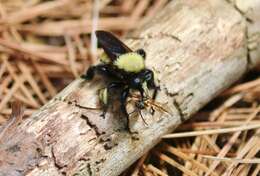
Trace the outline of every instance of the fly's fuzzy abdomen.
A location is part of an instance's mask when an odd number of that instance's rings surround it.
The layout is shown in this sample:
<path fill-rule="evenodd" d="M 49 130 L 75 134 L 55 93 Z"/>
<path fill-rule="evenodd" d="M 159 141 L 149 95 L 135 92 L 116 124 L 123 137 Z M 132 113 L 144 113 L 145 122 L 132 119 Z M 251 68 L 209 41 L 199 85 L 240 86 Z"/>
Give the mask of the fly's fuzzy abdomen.
<path fill-rule="evenodd" d="M 108 103 L 108 93 L 107 88 L 102 88 L 104 89 L 99 90 L 99 98 L 102 103 L 102 104 L 107 105 Z"/>

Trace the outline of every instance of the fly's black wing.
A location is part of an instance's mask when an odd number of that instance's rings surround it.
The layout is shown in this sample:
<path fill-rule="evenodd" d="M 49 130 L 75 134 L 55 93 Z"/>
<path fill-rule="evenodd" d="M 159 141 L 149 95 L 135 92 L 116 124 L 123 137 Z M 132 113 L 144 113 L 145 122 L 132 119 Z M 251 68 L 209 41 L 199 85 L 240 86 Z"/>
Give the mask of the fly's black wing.
<path fill-rule="evenodd" d="M 128 47 L 116 37 L 111 33 L 109 32 L 99 30 L 95 32 L 96 35 L 98 40 L 98 44 L 104 49 L 104 51 L 112 61 L 116 60 L 117 57 L 123 54 L 130 52 L 132 52 L 132 50 Z"/>

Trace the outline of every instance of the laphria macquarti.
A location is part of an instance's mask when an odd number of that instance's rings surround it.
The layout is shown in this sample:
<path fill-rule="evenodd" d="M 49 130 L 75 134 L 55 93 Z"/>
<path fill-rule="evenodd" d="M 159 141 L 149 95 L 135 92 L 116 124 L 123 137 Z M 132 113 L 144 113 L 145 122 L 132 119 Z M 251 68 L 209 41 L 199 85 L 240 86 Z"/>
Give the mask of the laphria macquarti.
<path fill-rule="evenodd" d="M 106 77 L 109 81 L 108 85 L 103 89 L 99 90 L 99 98 L 101 102 L 103 111 L 101 115 L 105 118 L 106 113 L 108 109 L 110 102 L 111 91 L 115 89 L 120 91 L 120 108 L 127 120 L 127 130 L 130 131 L 129 122 L 129 115 L 126 107 L 127 103 L 127 99 L 131 91 L 139 91 L 140 95 L 140 100 L 136 103 L 136 107 L 140 109 L 145 109 L 145 104 L 144 102 L 147 97 L 147 92 L 150 88 L 154 90 L 153 94 L 151 98 L 154 100 L 160 87 L 155 84 L 153 71 L 145 67 L 145 63 L 146 53 L 143 49 L 139 49 L 135 51 L 132 50 L 111 33 L 106 31 L 99 30 L 95 32 L 98 42 L 100 46 L 104 51 L 100 59 L 101 63 L 97 65 L 90 66 L 86 72 L 86 74 L 82 75 L 82 78 L 88 80 L 92 80 L 96 74 Z"/>

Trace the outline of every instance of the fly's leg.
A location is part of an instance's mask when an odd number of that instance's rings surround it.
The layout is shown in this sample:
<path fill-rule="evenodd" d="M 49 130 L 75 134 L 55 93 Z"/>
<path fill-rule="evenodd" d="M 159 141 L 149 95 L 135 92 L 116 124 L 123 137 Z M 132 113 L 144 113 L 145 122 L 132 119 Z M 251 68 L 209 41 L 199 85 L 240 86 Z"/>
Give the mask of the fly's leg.
<path fill-rule="evenodd" d="M 152 70 L 147 69 L 143 72 L 142 73 L 142 77 L 144 77 L 144 78 L 147 83 L 148 88 L 154 89 L 154 92 L 152 98 L 154 100 L 156 98 L 158 91 L 160 88 L 159 86 L 156 86 L 154 79 L 154 74 Z"/>
<path fill-rule="evenodd" d="M 155 100 L 158 93 L 158 90 L 160 90 L 160 87 L 159 86 L 155 86 L 154 88 L 153 86 L 154 92 L 152 98 L 154 100 Z"/>
<path fill-rule="evenodd" d="M 126 104 L 127 98 L 129 94 L 129 89 L 128 87 L 124 89 L 123 90 L 121 94 L 120 100 L 121 104 L 120 107 L 123 114 L 126 118 L 127 122 L 126 129 L 127 131 L 131 132 L 130 128 L 129 115 L 126 109 Z"/>
<path fill-rule="evenodd" d="M 156 86 L 154 79 L 154 74 L 151 70 L 147 69 L 146 69 L 144 73 L 145 77 L 145 79 L 147 82 L 148 87 L 152 89 L 154 89 L 153 96 L 152 94 L 152 99 L 155 100 L 158 93 L 158 90 L 160 90 L 160 87 L 158 86 Z M 153 107 L 151 109 L 152 112 L 150 113 L 153 115 L 155 111 Z"/>
<path fill-rule="evenodd" d="M 90 66 L 86 72 L 87 73 L 83 75 L 80 77 L 86 80 L 92 80 L 95 74 L 95 70 L 97 69 L 97 66 Z"/>
<path fill-rule="evenodd" d="M 141 97 L 141 102 L 145 101 L 144 100 L 144 89 L 143 88 L 139 88 L 139 90 Z"/>
<path fill-rule="evenodd" d="M 94 78 L 95 74 L 98 74 L 106 76 L 106 77 L 115 78 L 119 80 L 123 80 L 123 76 L 116 71 L 114 70 L 113 66 L 106 64 L 101 64 L 94 66 L 90 66 L 86 72 L 86 74 L 81 76 L 81 78 L 85 79 L 86 80 L 92 80 Z"/>
<path fill-rule="evenodd" d="M 154 101 L 156 97 L 159 89 L 161 89 L 159 87 L 155 87 L 154 90 L 152 98 Z M 151 107 L 151 114 L 154 115 L 155 111 L 153 107 Z"/>

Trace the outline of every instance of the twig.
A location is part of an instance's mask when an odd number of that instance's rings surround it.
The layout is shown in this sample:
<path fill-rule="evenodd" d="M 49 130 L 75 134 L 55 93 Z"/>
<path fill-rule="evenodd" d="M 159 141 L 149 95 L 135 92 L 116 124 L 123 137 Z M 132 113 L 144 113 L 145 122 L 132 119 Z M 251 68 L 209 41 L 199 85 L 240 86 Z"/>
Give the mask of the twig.
<path fill-rule="evenodd" d="M 239 127 L 229 128 L 218 129 L 210 130 L 199 131 L 191 132 L 178 133 L 165 135 L 164 134 L 163 138 L 175 138 L 188 137 L 204 135 L 208 135 L 219 134 L 235 132 L 240 131 L 244 131 L 249 130 L 256 129 L 260 128 L 260 124 L 255 124 L 246 126 L 244 125 Z"/>
<path fill-rule="evenodd" d="M 204 155 L 200 155 L 204 158 L 205 158 L 209 159 L 222 161 L 229 162 L 233 162 L 247 164 L 260 164 L 260 160 L 259 158 L 249 159 L 239 159 L 235 158 L 219 157 L 210 156 Z"/>

